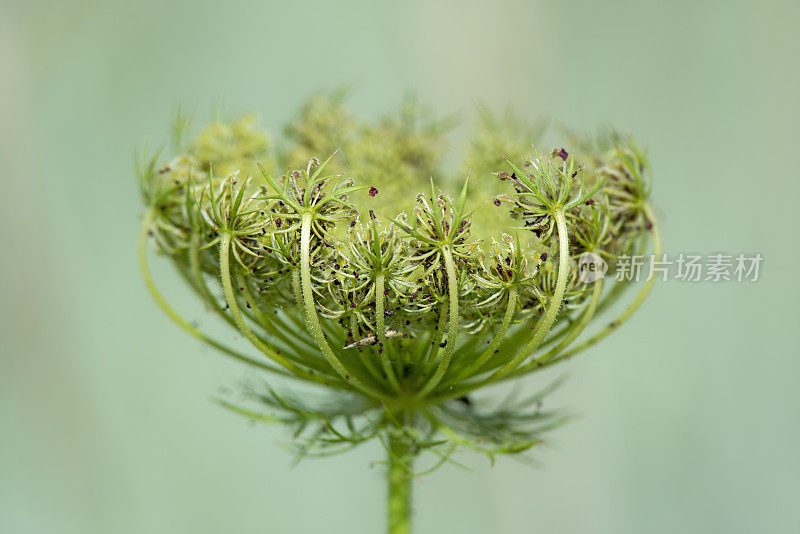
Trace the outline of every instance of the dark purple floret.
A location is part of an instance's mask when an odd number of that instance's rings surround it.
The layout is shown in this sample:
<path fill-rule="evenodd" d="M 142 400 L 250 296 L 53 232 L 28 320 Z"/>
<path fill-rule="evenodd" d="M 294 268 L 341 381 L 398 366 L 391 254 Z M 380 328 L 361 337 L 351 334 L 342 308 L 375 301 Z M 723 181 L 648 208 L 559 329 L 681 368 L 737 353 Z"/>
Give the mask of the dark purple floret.
<path fill-rule="evenodd" d="M 540 259 L 543 261 L 546 261 L 548 257 L 548 254 L 545 252 L 540 255 Z"/>
<path fill-rule="evenodd" d="M 369 191 L 369 195 L 372 197 L 376 196 L 378 193 L 379 192 L 377 188 L 375 187 L 370 187 Z"/>
<path fill-rule="evenodd" d="M 565 162 L 568 157 L 568 152 L 563 148 L 559 148 L 561 149 L 557 149 L 552 152 L 552 156 L 562 158 Z"/>

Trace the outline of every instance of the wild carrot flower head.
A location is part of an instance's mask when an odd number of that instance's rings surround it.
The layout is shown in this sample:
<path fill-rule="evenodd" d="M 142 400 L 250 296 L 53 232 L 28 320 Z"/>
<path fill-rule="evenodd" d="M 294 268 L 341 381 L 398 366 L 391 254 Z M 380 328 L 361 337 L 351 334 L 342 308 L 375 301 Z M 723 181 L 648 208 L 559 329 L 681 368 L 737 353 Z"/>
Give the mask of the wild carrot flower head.
<path fill-rule="evenodd" d="M 353 118 L 338 98 L 315 97 L 288 127 L 282 150 L 272 145 L 252 117 L 213 123 L 186 142 L 178 135 L 176 155 L 164 159 L 160 152 L 138 166 L 141 194 L 147 209 L 143 224 L 141 256 L 146 282 L 161 307 L 189 333 L 227 354 L 253 366 L 322 387 L 322 393 L 280 392 L 266 385 L 250 385 L 251 405 L 223 404 L 249 417 L 285 423 L 296 430 L 298 450 L 305 454 L 332 452 L 372 439 L 404 443 L 403 454 L 411 457 L 427 449 L 446 459 L 455 448 L 471 448 L 488 454 L 521 452 L 540 441 L 541 432 L 560 420 L 554 412 L 542 410 L 540 396 L 492 405 L 471 396 L 479 388 L 532 374 L 585 350 L 623 323 L 638 307 L 651 285 L 644 285 L 621 316 L 608 322 L 597 319 L 633 286 L 608 279 L 585 281 L 575 260 L 587 252 L 613 264 L 620 255 L 644 250 L 649 234 L 656 249 L 660 246 L 648 200 L 650 188 L 646 155 L 630 138 L 611 133 L 598 142 L 539 151 L 541 129 L 494 118 L 485 111 L 467 150 L 470 174 L 450 173 L 442 167 L 447 121 L 433 121 L 411 101 L 399 113 L 372 124 Z M 157 291 L 147 267 L 144 246 L 149 237 L 159 253 L 169 257 L 203 305 L 250 342 L 252 355 L 234 350 L 179 316 Z M 189 122 L 182 117 L 174 130 L 187 133 Z"/>

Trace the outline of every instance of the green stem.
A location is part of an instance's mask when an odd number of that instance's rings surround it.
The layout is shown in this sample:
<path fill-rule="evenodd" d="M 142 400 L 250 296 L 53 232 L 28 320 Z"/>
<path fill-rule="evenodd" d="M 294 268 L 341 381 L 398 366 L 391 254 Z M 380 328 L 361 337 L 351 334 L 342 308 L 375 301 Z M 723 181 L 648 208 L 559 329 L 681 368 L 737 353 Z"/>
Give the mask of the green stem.
<path fill-rule="evenodd" d="M 184 319 L 170 307 L 155 285 L 148 267 L 146 242 L 149 228 L 152 223 L 152 212 L 147 212 L 141 228 L 138 246 L 138 251 L 140 267 L 144 281 L 152 297 L 163 311 L 179 326 L 185 331 L 196 338 L 239 361 L 262 369 L 281 374 L 290 374 L 284 370 L 256 360 L 240 353 L 220 343 L 201 332 Z"/>
<path fill-rule="evenodd" d="M 383 399 L 387 399 L 386 394 L 358 382 L 335 354 L 326 339 L 317 314 L 315 305 L 310 271 L 311 267 L 310 249 L 311 237 L 312 213 L 306 212 L 302 216 L 301 231 L 301 266 L 300 277 L 303 305 L 305 310 L 307 322 L 313 336 L 324 356 L 331 366 L 346 380 L 350 382 L 358 389 L 370 396 Z"/>
<path fill-rule="evenodd" d="M 579 320 L 564 339 L 560 343 L 545 354 L 519 369 L 520 373 L 524 373 L 527 369 L 544 365 L 557 356 L 577 338 L 583 331 L 594 315 L 604 286 L 604 280 L 600 279 L 595 282 L 593 288 L 592 297 L 586 309 Z"/>
<path fill-rule="evenodd" d="M 397 392 L 401 389 L 394 369 L 388 357 L 388 349 L 385 345 L 385 336 L 386 332 L 384 312 L 384 302 L 385 276 L 378 273 L 375 284 L 376 322 L 378 345 L 380 352 L 380 358 L 385 372 L 391 385 Z"/>
<path fill-rule="evenodd" d="M 387 534 L 411 534 L 411 485 L 412 481 L 411 462 L 409 455 L 408 445 L 395 438 L 390 438 L 389 444 L 387 480 L 388 484 L 387 513 L 388 527 Z"/>
<path fill-rule="evenodd" d="M 303 302 L 301 286 L 300 277 L 300 271 L 296 268 L 292 268 L 292 287 L 294 295 L 296 301 L 298 306 L 303 310 Z"/>
<path fill-rule="evenodd" d="M 383 376 L 372 360 L 371 355 L 369 352 L 359 348 L 358 351 L 361 361 L 369 373 L 379 382 L 383 382 Z M 359 335 L 358 320 L 355 314 L 350 314 L 350 338 L 355 341 Z"/>
<path fill-rule="evenodd" d="M 301 237 L 301 264 L 300 279 L 302 295 L 302 304 L 305 310 L 307 320 L 313 336 L 329 363 L 341 376 L 347 380 L 351 378 L 349 370 L 345 367 L 334 353 L 327 341 L 322 330 L 315 308 L 310 270 L 310 238 L 312 217 L 311 213 L 305 213 L 302 218 Z"/>
<path fill-rule="evenodd" d="M 224 313 L 222 307 L 217 300 L 212 294 L 205 282 L 200 264 L 200 254 L 199 256 L 200 243 L 199 235 L 195 232 L 190 240 L 189 253 L 189 264 L 192 277 L 202 296 L 208 305 L 221 317 L 230 325 L 236 327 L 231 317 Z"/>
<path fill-rule="evenodd" d="M 441 302 L 436 326 L 430 333 L 426 343 L 423 347 L 423 351 L 420 362 L 425 368 L 424 376 L 427 376 L 433 367 L 431 362 L 435 362 L 435 358 L 438 354 L 439 350 L 439 346 L 444 330 L 448 315 L 446 306 Z"/>
<path fill-rule="evenodd" d="M 224 294 L 235 323 L 240 331 L 256 348 L 276 362 L 297 376 L 303 377 L 316 382 L 329 385 L 340 386 L 340 382 L 316 374 L 309 370 L 298 366 L 281 356 L 273 349 L 262 342 L 252 331 L 244 320 L 233 290 L 230 268 L 230 258 L 231 234 L 226 232 L 222 234 L 220 245 L 220 276 Z"/>
<path fill-rule="evenodd" d="M 558 210 L 554 213 L 559 239 L 559 264 L 555 291 L 545 315 L 537 323 L 534 335 L 527 345 L 520 350 L 515 357 L 489 378 L 490 382 L 499 379 L 511 373 L 530 355 L 539 347 L 555 321 L 562 304 L 569 273 L 569 239 L 567 231 L 566 220 L 563 210 Z"/>
<path fill-rule="evenodd" d="M 590 338 L 573 348 L 555 358 L 553 362 L 569 358 L 575 354 L 588 348 L 600 341 L 618 328 L 636 312 L 649 294 L 656 280 L 655 276 L 648 279 L 634 300 L 622 313 L 602 330 Z M 649 205 L 644 203 L 643 210 L 646 217 L 652 225 L 651 232 L 653 243 L 653 258 L 662 254 L 662 244 L 655 217 Z"/>
<path fill-rule="evenodd" d="M 223 308 L 209 290 L 200 266 L 199 247 L 199 236 L 196 232 L 191 238 L 188 252 L 190 273 L 189 278 L 190 282 L 209 306 L 230 325 L 237 329 L 236 324 L 232 317 L 224 312 Z M 253 314 L 248 317 L 258 324 L 271 334 L 276 336 L 299 352 L 299 348 L 289 340 L 287 336 L 281 335 L 282 331 L 274 326 L 255 304 L 255 300 L 248 290 L 247 286 L 241 279 L 237 279 L 237 284 L 243 287 L 243 292 L 246 300 L 254 306 Z"/>
<path fill-rule="evenodd" d="M 516 312 L 517 298 L 518 289 L 513 287 L 509 290 L 507 307 L 501 324 L 492 342 L 476 361 L 464 370 L 453 380 L 447 383 L 455 382 L 469 376 L 473 373 L 478 370 L 493 356 L 496 349 L 502 342 L 513 318 Z"/>
<path fill-rule="evenodd" d="M 458 333 L 459 311 L 458 284 L 458 274 L 453 260 L 452 253 L 448 246 L 443 247 L 443 256 L 448 278 L 448 295 L 450 303 L 449 310 L 449 324 L 445 350 L 442 356 L 439 364 L 434 374 L 416 396 L 418 398 L 423 398 L 435 388 L 439 384 L 447 370 L 454 354 Z"/>
<path fill-rule="evenodd" d="M 286 357 L 296 360 L 297 356 L 292 356 L 292 352 L 303 357 L 302 363 L 308 362 L 309 367 L 321 372 L 327 368 L 327 363 L 320 357 L 316 347 L 309 342 L 304 340 L 297 341 L 287 334 L 293 333 L 291 329 L 281 328 L 276 326 L 268 315 L 262 310 L 257 298 L 251 293 L 246 282 L 241 275 L 236 275 L 236 282 L 242 289 L 242 294 L 245 299 L 251 306 L 251 310 L 245 313 L 251 321 L 262 328 L 277 340 L 284 343 L 290 350 Z M 306 346 L 300 346 L 302 342 Z"/>

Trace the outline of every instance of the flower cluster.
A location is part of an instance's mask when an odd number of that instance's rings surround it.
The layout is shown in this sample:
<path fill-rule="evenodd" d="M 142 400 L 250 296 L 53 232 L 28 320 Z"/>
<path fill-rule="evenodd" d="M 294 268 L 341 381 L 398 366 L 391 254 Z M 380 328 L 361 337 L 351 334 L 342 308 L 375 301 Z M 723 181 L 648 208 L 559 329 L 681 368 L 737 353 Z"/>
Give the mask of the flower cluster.
<path fill-rule="evenodd" d="M 452 196 L 447 192 L 458 179 L 441 170 L 443 123 L 426 119 L 409 105 L 399 116 L 370 126 L 344 112 L 340 101 L 319 97 L 306 106 L 287 131 L 288 148 L 276 151 L 250 118 L 214 123 L 187 143 L 178 142 L 179 153 L 164 161 L 159 153 L 139 166 L 141 193 L 147 208 L 141 235 L 141 259 L 146 281 L 160 306 L 188 332 L 240 361 L 336 391 L 324 403 L 254 385 L 251 397 L 262 404 L 262 411 L 225 404 L 253 419 L 277 420 L 297 427 L 302 454 L 339 450 L 373 438 L 383 440 L 392 454 L 409 460 L 428 448 L 446 459 L 457 446 L 490 454 L 520 452 L 539 442 L 541 433 L 559 418 L 540 408 L 540 398 L 488 407 L 470 396 L 478 388 L 532 373 L 583 351 L 621 325 L 640 306 L 652 283 L 642 285 L 619 316 L 596 327 L 594 321 L 634 285 L 612 280 L 586 283 L 578 275 L 575 258 L 588 251 L 612 263 L 620 256 L 644 252 L 651 240 L 654 254 L 661 250 L 649 199 L 647 157 L 630 138 L 612 134 L 599 143 L 586 143 L 542 153 L 529 145 L 534 128 L 506 128 L 507 122 L 484 117 L 469 150 L 469 161 L 481 162 Z M 147 237 L 174 265 L 207 307 L 248 340 L 259 356 L 245 355 L 217 341 L 177 314 L 157 291 L 146 262 Z M 499 159 L 503 147 L 515 147 L 507 160 Z M 402 200 L 409 189 L 418 195 Z M 503 167 L 485 169 L 493 161 Z"/>

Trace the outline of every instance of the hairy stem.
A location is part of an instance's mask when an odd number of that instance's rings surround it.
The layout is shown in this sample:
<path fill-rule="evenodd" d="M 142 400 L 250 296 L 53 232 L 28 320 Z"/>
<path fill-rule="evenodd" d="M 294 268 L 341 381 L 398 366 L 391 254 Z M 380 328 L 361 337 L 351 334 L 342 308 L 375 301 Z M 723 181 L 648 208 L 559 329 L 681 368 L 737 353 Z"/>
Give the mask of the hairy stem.
<path fill-rule="evenodd" d="M 316 374 L 309 370 L 298 366 L 281 356 L 273 349 L 262 342 L 252 331 L 245 321 L 237 302 L 233 289 L 230 268 L 231 233 L 223 233 L 220 243 L 220 273 L 224 294 L 235 323 L 243 335 L 258 349 L 274 361 L 296 375 L 320 383 L 331 385 L 339 385 L 339 382 Z"/>
<path fill-rule="evenodd" d="M 622 313 L 602 330 L 590 338 L 573 348 L 553 359 L 553 362 L 566 359 L 581 351 L 592 346 L 607 336 L 618 328 L 636 312 L 649 294 L 657 278 L 652 276 L 644 285 L 634 300 Z M 648 204 L 644 204 L 643 210 L 648 220 L 652 225 L 651 232 L 653 243 L 653 257 L 659 256 L 662 252 L 662 244 L 655 217 L 652 210 Z"/>
<path fill-rule="evenodd" d="M 391 385 L 397 392 L 401 389 L 394 369 L 389 359 L 387 349 L 385 346 L 386 332 L 384 312 L 384 302 L 385 276 L 379 273 L 376 278 L 375 289 L 375 301 L 376 309 L 375 309 L 378 346 L 380 351 L 380 358 L 385 372 Z"/>
<path fill-rule="evenodd" d="M 370 353 L 359 348 L 358 351 L 359 351 L 360 359 L 367 370 L 378 382 L 382 381 L 383 377 L 380 370 L 376 366 L 374 363 Z M 349 329 L 350 333 L 350 339 L 354 341 L 358 338 L 359 334 L 358 320 L 355 314 L 350 314 L 350 325 Z"/>
<path fill-rule="evenodd" d="M 152 222 L 152 213 L 148 211 L 141 228 L 138 246 L 138 250 L 140 267 L 144 281 L 151 295 L 161 309 L 179 326 L 185 331 L 196 338 L 241 362 L 266 370 L 292 376 L 287 371 L 256 360 L 240 353 L 220 343 L 201 332 L 172 309 L 158 290 L 152 278 L 147 261 L 147 249 L 146 242 L 149 229 Z"/>
<path fill-rule="evenodd" d="M 418 398 L 423 398 L 435 388 L 439 383 L 448 369 L 454 353 L 458 334 L 459 310 L 458 285 L 458 275 L 453 259 L 451 251 L 446 245 L 443 250 L 443 256 L 448 278 L 448 296 L 450 301 L 448 334 L 447 335 L 445 351 L 442 355 L 439 365 L 431 378 L 419 392 L 416 396 Z"/>
<path fill-rule="evenodd" d="M 519 369 L 520 372 L 524 372 L 528 368 L 537 367 L 541 364 L 545 364 L 558 355 L 581 334 L 594 315 L 604 286 L 604 279 L 599 279 L 594 284 L 591 299 L 584 312 L 579 320 L 564 339 L 555 347 L 550 350 L 545 354 Z"/>
<path fill-rule="evenodd" d="M 432 368 L 432 364 L 439 351 L 439 346 L 444 330 L 448 315 L 447 308 L 444 304 L 440 304 L 437 324 L 434 329 L 430 332 L 427 342 L 423 347 L 423 351 L 420 362 L 425 368 L 425 377 L 428 373 Z"/>
<path fill-rule="evenodd" d="M 303 302 L 301 286 L 300 277 L 300 270 L 296 268 L 293 268 L 291 274 L 292 284 L 292 288 L 297 305 L 302 309 L 303 307 Z"/>
<path fill-rule="evenodd" d="M 246 280 L 240 275 L 236 275 L 236 282 L 240 287 L 245 300 L 250 304 L 251 310 L 247 314 L 250 319 L 278 341 L 282 342 L 290 351 L 303 356 L 309 363 L 314 362 L 315 365 L 308 365 L 318 371 L 322 371 L 327 365 L 319 356 L 315 346 L 305 339 L 298 337 L 294 338 L 289 335 L 293 333 L 291 329 L 282 328 L 275 325 L 267 313 L 262 310 L 257 298 L 250 292 Z M 293 355 L 289 354 L 287 356 L 291 357 Z"/>
<path fill-rule="evenodd" d="M 411 490 L 412 482 L 411 461 L 409 457 L 408 445 L 397 438 L 390 438 L 388 450 L 388 462 L 387 479 L 388 485 L 387 508 L 387 534 L 411 534 Z"/>
<path fill-rule="evenodd" d="M 515 357 L 489 378 L 493 381 L 499 379 L 513 372 L 525 358 L 532 354 L 542 342 L 555 321 L 562 304 L 566 288 L 569 272 L 569 238 L 567 230 L 565 215 L 563 210 L 557 210 L 554 215 L 558 233 L 559 245 L 559 264 L 555 291 L 545 315 L 537 322 L 534 335 L 527 345 L 521 349 Z"/>
<path fill-rule="evenodd" d="M 341 375 L 344 379 L 353 383 L 354 387 L 371 396 L 386 399 L 385 394 L 365 385 L 352 380 L 351 371 L 345 367 L 333 351 L 324 335 L 315 307 L 310 268 L 311 268 L 310 247 L 311 236 L 312 214 L 308 212 L 303 214 L 301 226 L 301 265 L 300 278 L 304 308 L 308 325 L 315 340 L 326 359 L 336 372 Z"/>
<path fill-rule="evenodd" d="M 518 291 L 514 286 L 509 290 L 507 307 L 502 322 L 491 343 L 472 365 L 466 368 L 453 379 L 449 382 L 455 382 L 469 376 L 473 373 L 478 370 L 490 359 L 504 339 L 505 335 L 516 312 L 517 298 Z"/>
<path fill-rule="evenodd" d="M 302 294 L 302 304 L 305 310 L 307 320 L 313 336 L 330 365 L 345 379 L 350 380 L 350 373 L 334 353 L 327 341 L 321 327 L 314 303 L 313 292 L 310 270 L 311 264 L 310 253 L 311 213 L 305 213 L 302 220 L 301 237 L 301 262 L 300 278 Z"/>
<path fill-rule="evenodd" d="M 191 275 L 200 291 L 201 295 L 212 309 L 230 325 L 235 327 L 235 323 L 229 315 L 225 314 L 221 305 L 208 288 L 203 275 L 200 264 L 199 250 L 200 246 L 198 234 L 194 234 L 190 240 L 189 255 Z"/>

